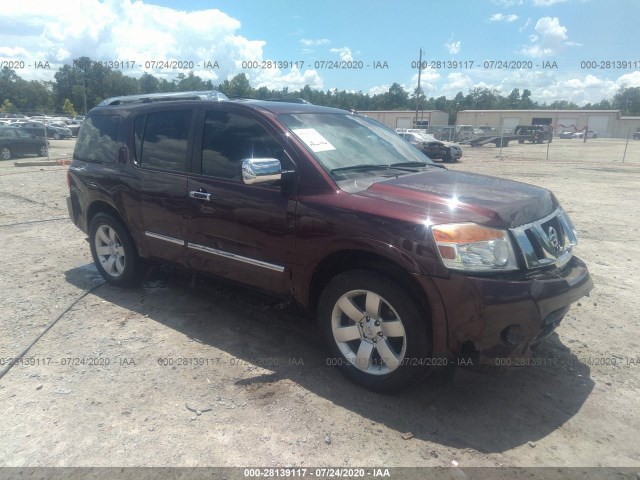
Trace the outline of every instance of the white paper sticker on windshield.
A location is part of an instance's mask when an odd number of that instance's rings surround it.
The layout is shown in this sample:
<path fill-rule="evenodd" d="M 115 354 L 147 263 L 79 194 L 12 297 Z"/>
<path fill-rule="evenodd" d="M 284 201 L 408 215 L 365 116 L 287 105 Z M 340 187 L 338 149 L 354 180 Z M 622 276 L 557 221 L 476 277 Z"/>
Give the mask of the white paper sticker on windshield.
<path fill-rule="evenodd" d="M 304 129 L 294 129 L 293 131 L 314 153 L 335 150 L 334 146 L 316 130 L 312 128 L 308 128 Z"/>

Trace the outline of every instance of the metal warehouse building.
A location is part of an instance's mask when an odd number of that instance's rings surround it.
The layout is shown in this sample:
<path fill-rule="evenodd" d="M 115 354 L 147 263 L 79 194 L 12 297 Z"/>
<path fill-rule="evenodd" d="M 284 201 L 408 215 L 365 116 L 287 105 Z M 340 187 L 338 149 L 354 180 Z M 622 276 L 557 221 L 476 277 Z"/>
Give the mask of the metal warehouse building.
<path fill-rule="evenodd" d="M 627 138 L 629 131 L 633 132 L 640 127 L 640 117 L 622 117 L 620 110 L 464 110 L 457 113 L 456 125 L 471 125 L 475 127 L 486 126 L 497 128 L 503 127 L 512 131 L 519 125 L 543 124 L 556 126 L 556 133 L 565 129 L 582 129 L 586 128 L 599 132 L 600 137 L 608 137 Z"/>
<path fill-rule="evenodd" d="M 418 110 L 418 120 L 417 125 L 413 124 L 416 118 L 416 111 L 404 110 L 406 111 L 389 110 L 387 111 L 358 111 L 362 114 L 378 121 L 388 127 L 393 129 L 402 128 L 424 128 L 436 125 L 448 125 L 448 113 L 437 110 Z"/>

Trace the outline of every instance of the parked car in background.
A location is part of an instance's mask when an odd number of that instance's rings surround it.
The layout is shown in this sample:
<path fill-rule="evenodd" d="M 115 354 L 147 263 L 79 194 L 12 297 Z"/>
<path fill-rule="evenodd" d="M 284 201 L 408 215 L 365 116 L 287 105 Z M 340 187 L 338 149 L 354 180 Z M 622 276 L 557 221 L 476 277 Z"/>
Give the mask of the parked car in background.
<path fill-rule="evenodd" d="M 633 134 L 633 139 L 638 140 L 640 140 L 640 128 L 638 128 Z"/>
<path fill-rule="evenodd" d="M 575 131 L 571 130 L 567 130 L 559 132 L 558 137 L 562 139 L 570 139 L 574 138 L 574 135 Z"/>
<path fill-rule="evenodd" d="M 587 131 L 587 138 L 594 138 L 592 139 L 598 138 L 600 132 L 592 130 Z M 584 130 L 580 130 L 582 131 L 578 131 L 573 134 L 573 138 L 584 138 L 585 133 Z"/>
<path fill-rule="evenodd" d="M 66 125 L 67 128 L 71 131 L 71 135 L 75 137 L 77 137 L 81 125 L 81 121 L 70 120 Z"/>
<path fill-rule="evenodd" d="M 68 139 L 72 137 L 72 133 L 70 129 L 66 127 L 62 127 L 50 125 L 46 125 L 42 124 L 38 125 L 33 123 L 30 123 L 26 125 L 19 126 L 22 130 L 40 137 L 59 140 L 60 139 Z"/>
<path fill-rule="evenodd" d="M 432 135 L 426 133 L 420 130 L 408 129 L 398 129 L 396 131 L 399 135 L 424 153 L 431 159 L 440 159 L 446 162 L 458 161 L 463 155 L 462 149 L 458 144 L 437 139 Z"/>
<path fill-rule="evenodd" d="M 553 138 L 553 128 L 549 125 L 518 125 L 515 129 L 514 133 L 518 138 L 518 143 L 522 144 L 526 142 L 540 144 L 546 141 L 547 142 L 551 143 Z"/>
<path fill-rule="evenodd" d="M 42 138 L 29 133 L 20 128 L 9 127 L 5 126 L 0 126 L 0 159 L 5 160 L 29 154 L 34 154 L 40 156 L 47 156 L 48 151 L 46 142 Z"/>

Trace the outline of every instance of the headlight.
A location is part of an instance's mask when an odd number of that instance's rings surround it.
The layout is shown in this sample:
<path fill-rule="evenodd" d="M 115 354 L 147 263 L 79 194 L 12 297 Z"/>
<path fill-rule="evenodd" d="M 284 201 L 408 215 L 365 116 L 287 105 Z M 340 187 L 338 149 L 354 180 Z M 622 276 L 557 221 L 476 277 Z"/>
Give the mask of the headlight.
<path fill-rule="evenodd" d="M 517 263 L 513 247 L 507 231 L 488 228 L 472 223 L 456 224 L 432 225 L 431 231 L 437 246 L 440 257 L 445 266 L 452 269 L 481 272 L 486 271 L 509 271 L 518 269 Z"/>

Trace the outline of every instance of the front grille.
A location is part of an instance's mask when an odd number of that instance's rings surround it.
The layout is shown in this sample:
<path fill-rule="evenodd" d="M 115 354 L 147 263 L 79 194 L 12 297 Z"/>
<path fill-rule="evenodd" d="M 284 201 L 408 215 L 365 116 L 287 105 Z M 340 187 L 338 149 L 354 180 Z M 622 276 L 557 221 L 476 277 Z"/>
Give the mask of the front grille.
<path fill-rule="evenodd" d="M 511 229 L 523 255 L 525 263 L 528 269 L 540 268 L 551 265 L 555 265 L 560 268 L 566 264 L 572 257 L 573 246 L 577 244 L 577 238 L 575 230 L 567 214 L 559 208 L 550 215 L 531 223 Z"/>

